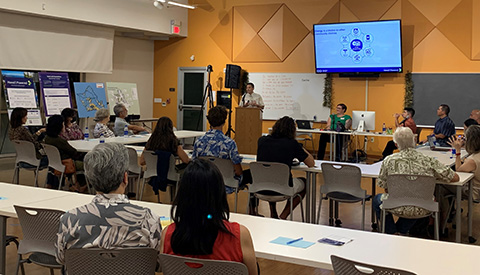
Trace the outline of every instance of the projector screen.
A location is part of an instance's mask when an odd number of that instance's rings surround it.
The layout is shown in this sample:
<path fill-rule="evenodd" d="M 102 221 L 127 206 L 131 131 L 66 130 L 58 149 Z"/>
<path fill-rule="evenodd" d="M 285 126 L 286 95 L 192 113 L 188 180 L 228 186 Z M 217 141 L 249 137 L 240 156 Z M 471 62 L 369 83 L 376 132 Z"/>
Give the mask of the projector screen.
<path fill-rule="evenodd" d="M 315 55 L 316 73 L 346 73 L 369 72 L 381 73 L 382 72 L 402 72 L 401 20 L 389 20 L 387 21 L 377 21 L 327 24 L 318 24 L 314 25 L 314 47 Z"/>

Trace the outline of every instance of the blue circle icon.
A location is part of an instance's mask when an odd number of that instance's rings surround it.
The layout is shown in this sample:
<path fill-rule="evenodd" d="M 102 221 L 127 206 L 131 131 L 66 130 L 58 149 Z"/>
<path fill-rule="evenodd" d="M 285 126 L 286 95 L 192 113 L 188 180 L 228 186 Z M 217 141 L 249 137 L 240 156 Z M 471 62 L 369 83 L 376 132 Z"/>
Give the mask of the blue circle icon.
<path fill-rule="evenodd" d="M 350 46 L 351 50 L 357 52 L 361 51 L 363 47 L 363 43 L 362 41 L 358 39 L 355 39 L 350 42 Z"/>

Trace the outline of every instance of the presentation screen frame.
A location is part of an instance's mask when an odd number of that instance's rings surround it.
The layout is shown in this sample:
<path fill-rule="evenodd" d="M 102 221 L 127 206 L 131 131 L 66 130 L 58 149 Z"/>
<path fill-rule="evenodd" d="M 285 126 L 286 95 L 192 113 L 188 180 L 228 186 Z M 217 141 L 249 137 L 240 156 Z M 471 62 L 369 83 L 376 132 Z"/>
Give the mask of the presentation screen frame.
<path fill-rule="evenodd" d="M 401 19 L 388 20 L 316 24 L 313 25 L 315 68 L 316 74 L 325 73 L 401 73 L 403 69 L 402 38 Z"/>

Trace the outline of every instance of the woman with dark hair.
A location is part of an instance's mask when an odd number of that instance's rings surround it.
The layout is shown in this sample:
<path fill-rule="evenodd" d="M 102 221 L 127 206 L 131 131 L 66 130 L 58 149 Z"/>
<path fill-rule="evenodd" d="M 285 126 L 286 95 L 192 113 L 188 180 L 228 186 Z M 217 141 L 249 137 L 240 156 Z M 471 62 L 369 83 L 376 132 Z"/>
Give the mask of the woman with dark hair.
<path fill-rule="evenodd" d="M 472 188 L 473 200 L 479 203 L 480 199 L 480 125 L 471 125 L 466 129 L 465 136 L 466 140 L 465 142 L 460 138 L 454 136 L 450 138 L 449 144 L 456 149 L 456 154 L 455 167 L 457 172 L 463 172 L 474 173 Z M 462 164 L 461 158 L 461 149 L 464 143 L 466 151 L 470 154 Z M 468 195 L 468 190 L 464 190 L 464 196 Z"/>
<path fill-rule="evenodd" d="M 47 123 L 46 132 L 45 143 L 56 147 L 59 151 L 62 162 L 63 160 L 72 159 L 74 162 L 74 166 L 76 171 L 83 171 L 83 160 L 85 153 L 78 152 L 75 148 L 70 145 L 64 138 L 60 137 L 61 132 L 64 130 L 64 118 L 60 115 L 54 115 L 49 118 Z M 86 188 L 85 182 L 79 182 L 80 186 L 77 186 L 77 190 L 83 192 Z"/>
<path fill-rule="evenodd" d="M 190 160 L 174 133 L 173 128 L 173 123 L 170 118 L 166 117 L 162 117 L 158 119 L 155 129 L 147 142 L 145 146 L 145 150 L 149 150 L 154 151 L 159 150 L 172 153 L 174 156 L 178 156 L 183 163 L 187 164 Z M 143 153 L 139 162 L 143 165 L 145 164 Z"/>
<path fill-rule="evenodd" d="M 466 131 L 468 127 L 472 126 L 473 125 L 479 125 L 477 121 L 471 118 L 470 118 L 464 121 L 464 131 Z"/>
<path fill-rule="evenodd" d="M 40 166 L 46 166 L 48 163 L 47 157 L 43 154 L 43 149 L 39 141 L 41 140 L 41 135 L 45 132 L 45 128 L 42 128 L 36 132 L 32 135 L 28 129 L 23 126 L 27 121 L 28 117 L 27 116 L 28 112 L 26 108 L 16 107 L 12 112 L 10 118 L 10 128 L 8 131 L 9 138 L 11 141 L 16 140 L 20 140 L 32 142 L 35 146 L 37 159 L 41 159 Z"/>
<path fill-rule="evenodd" d="M 82 131 L 76 122 L 77 118 L 77 113 L 74 109 L 70 108 L 66 108 L 62 110 L 61 115 L 62 116 L 64 120 L 65 130 L 61 132 L 60 136 L 66 140 L 79 140 L 84 138 L 84 135 Z"/>
<path fill-rule="evenodd" d="M 161 247 L 161 253 L 184 256 L 193 258 L 219 260 L 231 261 L 244 263 L 247 267 L 250 274 L 257 274 L 256 259 L 252 239 L 247 228 L 235 222 L 229 222 L 229 211 L 223 178 L 215 165 L 208 161 L 200 159 L 195 159 L 188 165 L 179 184 L 179 188 L 171 209 L 171 216 L 175 222 L 162 230 Z"/>
<path fill-rule="evenodd" d="M 347 107 L 345 104 L 341 103 L 336 106 L 336 113 L 329 116 L 325 130 L 339 131 L 342 129 L 337 129 L 337 127 L 342 127 L 345 129 L 350 129 L 352 124 L 352 119 L 349 115 L 345 114 Z M 330 142 L 330 134 L 321 134 L 320 136 L 318 153 L 317 158 L 319 160 L 323 160 L 324 158 L 327 143 Z M 335 161 L 340 161 L 344 141 L 342 136 L 337 136 L 337 141 L 335 142 L 336 146 L 336 152 Z"/>
<path fill-rule="evenodd" d="M 296 134 L 296 128 L 295 121 L 291 118 L 285 115 L 274 124 L 271 135 L 261 137 L 258 141 L 257 157 L 257 161 L 279 162 L 287 165 L 291 168 L 294 158 L 298 159 L 300 162 L 304 162 L 308 167 L 312 167 L 315 165 L 315 161 L 312 155 L 302 147 L 302 145 L 295 140 Z M 305 178 L 293 178 L 290 173 L 289 180 L 289 185 L 295 188 L 295 193 L 301 194 L 302 199 L 305 195 Z M 288 215 L 290 215 L 290 202 L 289 200 L 279 217 L 276 210 L 276 203 L 270 202 L 270 206 L 271 216 L 275 218 L 287 219 Z M 297 197 L 294 200 L 293 209 L 300 203 L 301 199 Z"/>

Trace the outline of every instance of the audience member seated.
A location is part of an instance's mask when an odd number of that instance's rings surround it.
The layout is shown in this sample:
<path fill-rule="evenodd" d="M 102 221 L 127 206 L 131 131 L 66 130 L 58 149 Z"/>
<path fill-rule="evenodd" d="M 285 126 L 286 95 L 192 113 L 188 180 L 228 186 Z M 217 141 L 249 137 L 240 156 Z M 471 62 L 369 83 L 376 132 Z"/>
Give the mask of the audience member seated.
<path fill-rule="evenodd" d="M 461 157 L 461 148 L 464 142 L 462 139 L 455 137 L 451 137 L 449 143 L 452 147 L 456 149 L 455 168 L 457 172 L 463 172 L 474 173 L 474 177 L 472 183 L 472 188 L 473 200 L 476 202 L 480 202 L 480 125 L 471 125 L 466 131 L 465 136 L 466 134 L 465 148 L 469 155 L 462 164 Z M 468 189 L 463 189 L 463 197 L 468 198 Z"/>
<path fill-rule="evenodd" d="M 228 112 L 224 106 L 218 105 L 215 107 L 211 108 L 208 112 L 207 118 L 211 128 L 205 135 L 196 140 L 192 153 L 192 160 L 202 156 L 211 156 L 225 159 L 229 159 L 233 162 L 235 173 L 241 183 L 242 186 L 252 182 L 251 177 L 250 170 L 243 171 L 241 166 L 242 158 L 239 153 L 235 141 L 223 134 L 222 130 L 225 124 Z M 228 193 L 232 193 L 233 191 L 230 187 L 226 187 Z"/>
<path fill-rule="evenodd" d="M 415 110 L 413 108 L 405 107 L 402 114 L 395 113 L 394 115 L 395 119 L 395 126 L 398 127 L 407 127 L 411 129 L 414 134 L 416 133 L 417 129 L 417 127 L 413 119 L 413 118 L 415 114 Z M 394 141 L 390 140 L 386 145 L 384 150 L 382 153 L 382 160 L 387 156 L 393 154 L 393 151 L 397 148 Z M 401 115 L 403 119 L 400 123 L 398 120 Z"/>
<path fill-rule="evenodd" d="M 137 125 L 130 124 L 124 119 L 128 116 L 128 111 L 124 104 L 121 104 L 121 103 L 114 106 L 114 112 L 116 116 L 114 127 L 114 132 L 116 136 L 122 136 L 124 135 L 125 125 L 127 125 L 129 131 L 129 135 L 133 134 L 148 133 L 146 129 L 142 127 Z"/>
<path fill-rule="evenodd" d="M 450 110 L 449 106 L 445 104 L 441 104 L 437 110 L 437 115 L 440 118 L 436 122 L 433 134 L 439 146 L 448 147 L 448 141 L 451 136 L 455 135 L 455 125 L 448 115 L 449 115 Z M 424 143 L 428 140 L 424 140 L 420 143 Z"/>
<path fill-rule="evenodd" d="M 480 111 L 479 109 L 476 109 L 472 110 L 470 115 L 469 118 L 474 120 L 478 123 L 476 124 L 480 124 Z"/>
<path fill-rule="evenodd" d="M 350 129 L 352 125 L 352 118 L 348 115 L 345 114 L 347 107 L 345 104 L 341 103 L 336 106 L 336 113 L 329 116 L 325 130 L 341 131 L 336 127 L 343 127 L 346 129 Z M 319 160 L 323 160 L 324 158 L 327 143 L 330 142 L 330 134 L 320 134 L 319 148 L 317 158 Z M 335 161 L 340 161 L 341 157 L 344 140 L 348 136 L 337 136 L 336 141 L 336 149 L 335 147 L 336 152 Z"/>
<path fill-rule="evenodd" d="M 386 194 L 379 194 L 374 197 L 373 206 L 378 217 L 380 217 L 381 211 L 381 205 L 383 200 L 388 197 L 388 182 L 386 181 L 388 176 L 398 174 L 421 175 L 433 176 L 440 181 L 449 182 L 454 182 L 459 180 L 459 176 L 449 167 L 441 163 L 437 159 L 422 154 L 415 149 L 415 137 L 411 129 L 407 127 L 398 127 L 393 135 L 393 139 L 400 152 L 387 156 L 382 164 L 377 184 L 380 187 L 385 189 Z M 392 214 L 388 213 L 385 219 L 385 232 L 389 234 L 407 234 L 410 229 L 418 219 L 409 219 L 400 217 L 395 224 Z M 411 206 L 406 206 L 395 209 L 394 213 L 408 217 L 416 217 L 427 213 L 425 209 Z"/>
<path fill-rule="evenodd" d="M 96 248 L 109 249 L 131 247 L 149 247 L 160 251 L 160 243 L 161 231 L 160 218 L 149 209 L 130 203 L 128 199 L 124 194 L 128 181 L 127 171 L 128 167 L 128 152 L 124 145 L 112 142 L 97 145 L 94 149 L 85 156 L 85 173 L 89 183 L 93 185 L 97 193 L 91 203 L 68 211 L 61 217 L 59 231 L 56 246 L 56 256 L 59 263 L 64 264 L 65 250 L 72 248 Z"/>
<path fill-rule="evenodd" d="M 288 116 L 284 116 L 274 124 L 271 135 L 261 137 L 258 141 L 257 157 L 257 161 L 263 161 L 284 163 L 291 168 L 294 157 L 295 158 L 304 163 L 309 167 L 313 167 L 315 163 L 313 156 L 296 141 L 296 126 L 294 120 Z M 303 199 L 305 195 L 305 185 L 306 181 L 305 178 L 293 178 L 290 173 L 289 180 L 289 185 L 294 187 L 295 193 L 299 193 Z M 290 213 L 290 201 L 288 201 L 280 216 L 281 219 L 286 219 Z M 271 216 L 275 218 L 279 217 L 276 210 L 276 202 L 269 202 L 270 206 Z M 293 209 L 300 203 L 301 199 L 297 197 L 294 200 Z"/>
<path fill-rule="evenodd" d="M 219 171 L 214 164 L 206 160 L 198 159 L 192 161 L 187 167 L 179 184 L 179 188 L 170 213 L 174 223 L 165 228 L 162 233 L 161 248 L 162 253 L 194 258 L 240 262 L 246 265 L 250 274 L 257 274 L 256 259 L 252 239 L 247 228 L 235 222 L 229 222 L 229 211 L 223 178 Z"/>
<path fill-rule="evenodd" d="M 28 112 L 26 108 L 16 107 L 12 112 L 10 118 L 10 128 L 8 131 L 9 138 L 11 141 L 16 140 L 20 140 L 32 142 L 34 144 L 36 151 L 36 157 L 41 160 L 40 165 L 44 167 L 49 164 L 46 156 L 43 151 L 43 149 L 39 141 L 41 140 L 41 135 L 45 132 L 45 128 L 40 129 L 32 135 L 28 129 L 23 126 L 27 121 L 28 117 L 27 116 Z"/>
<path fill-rule="evenodd" d="M 54 115 L 49 118 L 47 123 L 46 132 L 45 143 L 54 146 L 58 149 L 62 161 L 64 165 L 74 167 L 67 167 L 66 170 L 70 170 L 83 171 L 83 160 L 85 153 L 78 152 L 77 150 L 68 143 L 68 141 L 60 137 L 60 135 L 64 129 L 64 118 L 60 115 Z M 75 187 L 77 191 L 83 192 L 87 189 L 86 184 L 82 177 L 78 177 L 79 181 L 77 182 Z M 70 159 L 73 161 L 68 161 Z"/>
<path fill-rule="evenodd" d="M 96 123 L 93 133 L 93 137 L 96 138 L 100 138 L 102 134 L 106 138 L 114 137 L 116 135 L 108 128 L 107 124 L 109 121 L 110 117 L 109 110 L 104 108 L 96 111 L 96 113 L 94 119 L 93 119 Z"/>
<path fill-rule="evenodd" d="M 473 125 L 479 125 L 477 121 L 471 118 L 470 118 L 466 120 L 465 120 L 463 125 L 464 127 L 464 131 L 466 131 L 468 127 L 472 126 Z"/>
<path fill-rule="evenodd" d="M 61 115 L 62 116 L 64 120 L 65 128 L 59 136 L 67 140 L 79 140 L 84 138 L 84 134 L 76 122 L 77 120 L 77 113 L 74 109 L 68 108 L 66 108 L 62 110 Z"/>

